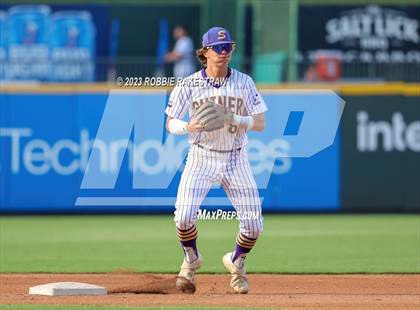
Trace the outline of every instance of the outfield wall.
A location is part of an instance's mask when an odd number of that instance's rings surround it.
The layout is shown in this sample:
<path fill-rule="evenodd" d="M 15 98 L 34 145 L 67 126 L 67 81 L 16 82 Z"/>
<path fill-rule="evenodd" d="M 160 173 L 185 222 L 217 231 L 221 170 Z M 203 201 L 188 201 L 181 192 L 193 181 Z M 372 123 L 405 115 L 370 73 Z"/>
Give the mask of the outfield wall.
<path fill-rule="evenodd" d="M 344 97 L 348 103 L 342 122 L 341 171 L 341 205 L 343 209 L 351 211 L 356 210 L 361 211 L 368 209 L 373 211 L 420 210 L 420 96 L 384 95 L 378 96 L 370 96 Z"/>
<path fill-rule="evenodd" d="M 276 88 L 262 86 L 262 93 L 270 109 L 267 115 L 267 129 L 262 133 L 250 133 L 250 158 L 253 171 L 259 185 L 265 211 L 280 212 L 396 211 L 420 211 L 420 85 L 394 83 L 370 85 L 339 84 L 329 85 L 286 85 Z M 163 129 L 165 105 L 169 91 L 165 89 L 157 90 L 142 89 L 136 98 L 147 103 L 138 113 L 140 122 L 135 124 L 144 135 L 139 147 L 142 151 L 139 157 L 126 150 L 116 137 L 95 146 L 100 181 L 114 175 L 114 186 L 81 188 L 82 180 L 109 95 L 110 86 L 104 85 L 60 85 L 52 86 L 3 86 L 0 98 L 0 211 L 4 213 L 48 212 L 84 213 L 109 212 L 172 212 L 180 175 L 176 160 L 182 160 L 188 148 L 185 138 L 167 136 Z M 321 146 L 322 151 L 308 158 L 287 157 L 293 150 L 293 139 L 300 140 L 309 111 L 305 111 L 300 128 L 291 136 L 284 135 L 290 119 L 285 116 L 284 106 L 289 106 L 289 111 L 301 111 L 308 102 L 320 104 L 320 97 L 313 97 L 315 92 L 302 91 L 298 88 L 326 89 L 333 88 L 346 102 L 340 129 L 328 147 Z M 327 115 L 321 112 L 312 128 L 315 137 L 325 129 Z M 135 170 L 146 183 L 133 189 L 133 161 Z M 215 188 L 208 195 L 213 198 L 223 197 L 223 190 Z M 115 129 L 126 123 L 124 119 L 116 120 Z M 209 203 L 205 209 L 216 209 L 221 205 Z M 134 139 L 131 129 L 127 138 Z M 313 140 L 302 143 L 308 146 Z M 161 188 L 164 180 L 170 180 Z"/>

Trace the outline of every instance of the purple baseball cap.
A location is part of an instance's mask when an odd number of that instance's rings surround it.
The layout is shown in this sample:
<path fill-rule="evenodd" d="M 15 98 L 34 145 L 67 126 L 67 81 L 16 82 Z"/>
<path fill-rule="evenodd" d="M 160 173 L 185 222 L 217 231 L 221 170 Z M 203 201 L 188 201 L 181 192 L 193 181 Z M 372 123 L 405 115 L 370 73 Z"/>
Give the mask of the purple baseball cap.
<path fill-rule="evenodd" d="M 231 40 L 230 32 L 226 29 L 221 27 L 212 27 L 203 35 L 202 39 L 202 43 L 203 47 L 215 45 L 225 43 L 233 43 L 235 42 Z"/>

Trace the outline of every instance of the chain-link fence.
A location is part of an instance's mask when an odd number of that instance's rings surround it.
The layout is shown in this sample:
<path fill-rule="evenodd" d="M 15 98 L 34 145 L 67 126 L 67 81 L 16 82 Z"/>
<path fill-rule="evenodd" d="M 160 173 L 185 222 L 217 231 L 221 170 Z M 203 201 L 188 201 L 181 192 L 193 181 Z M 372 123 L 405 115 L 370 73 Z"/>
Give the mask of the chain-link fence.
<path fill-rule="evenodd" d="M 106 58 L 99 58 L 94 61 L 84 61 L 31 63 L 22 63 L 0 62 L 0 82 L 29 81 L 56 82 L 100 82 L 113 81 L 118 77 L 147 77 L 162 76 L 169 77 L 173 75 L 173 64 L 159 63 L 156 57 L 120 57 L 116 59 Z M 361 62 L 341 63 L 332 68 L 326 67 L 324 72 L 320 73 L 316 63 L 310 62 L 297 62 L 298 81 L 314 82 L 331 81 L 397 81 L 420 82 L 420 63 L 365 63 Z M 287 82 L 288 59 L 286 57 L 275 59 L 256 60 L 251 58 L 233 59 L 232 67 L 252 76 L 257 83 L 278 83 Z M 196 70 L 200 69 L 201 65 L 196 61 Z"/>

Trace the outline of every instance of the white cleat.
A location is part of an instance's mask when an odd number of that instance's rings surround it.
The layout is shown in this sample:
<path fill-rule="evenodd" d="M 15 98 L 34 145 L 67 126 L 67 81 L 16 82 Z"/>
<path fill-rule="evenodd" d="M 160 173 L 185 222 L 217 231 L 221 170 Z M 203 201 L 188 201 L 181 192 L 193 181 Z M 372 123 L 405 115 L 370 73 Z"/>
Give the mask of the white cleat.
<path fill-rule="evenodd" d="M 184 293 L 192 294 L 196 291 L 195 278 L 194 280 L 195 271 L 199 269 L 202 265 L 203 259 L 199 252 L 198 257 L 194 262 L 190 263 L 187 262 L 186 257 L 181 265 L 181 269 L 177 277 L 176 281 L 176 285 L 177 289 L 178 289 Z"/>
<path fill-rule="evenodd" d="M 244 257 L 241 257 L 236 260 L 236 263 L 233 263 L 231 259 L 233 253 L 231 252 L 224 255 L 223 259 L 223 263 L 225 267 L 231 274 L 231 278 L 230 285 L 234 292 L 240 294 L 247 294 L 249 290 L 249 286 L 244 265 Z"/>

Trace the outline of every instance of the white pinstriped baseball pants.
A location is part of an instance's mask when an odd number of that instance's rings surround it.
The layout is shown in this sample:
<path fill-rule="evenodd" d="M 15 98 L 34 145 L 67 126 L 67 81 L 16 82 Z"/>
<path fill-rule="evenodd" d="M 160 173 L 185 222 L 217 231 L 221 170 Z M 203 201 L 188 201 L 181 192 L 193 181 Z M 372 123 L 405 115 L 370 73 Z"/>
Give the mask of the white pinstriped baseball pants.
<path fill-rule="evenodd" d="M 247 155 L 247 152 L 245 148 L 226 153 L 221 153 L 204 149 L 196 145 L 192 145 L 189 152 L 184 170 L 182 174 L 178 190 L 176 203 L 175 218 L 176 226 L 180 229 L 187 229 L 196 223 L 200 206 L 213 184 L 217 183 L 222 185 L 233 206 L 238 214 L 257 214 L 257 216 L 244 217 L 240 217 L 240 233 L 255 240 L 261 232 L 263 227 L 263 218 L 261 214 L 261 204 L 256 184 L 251 171 Z"/>

